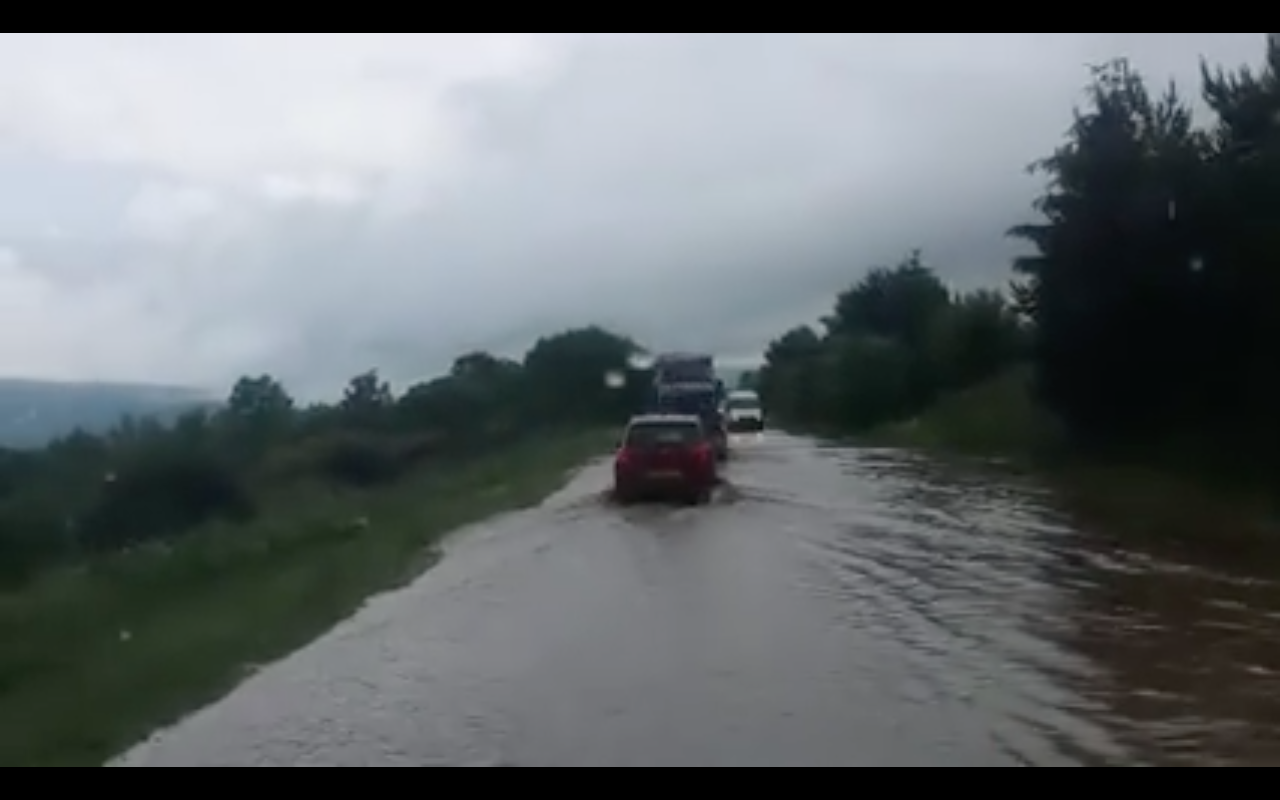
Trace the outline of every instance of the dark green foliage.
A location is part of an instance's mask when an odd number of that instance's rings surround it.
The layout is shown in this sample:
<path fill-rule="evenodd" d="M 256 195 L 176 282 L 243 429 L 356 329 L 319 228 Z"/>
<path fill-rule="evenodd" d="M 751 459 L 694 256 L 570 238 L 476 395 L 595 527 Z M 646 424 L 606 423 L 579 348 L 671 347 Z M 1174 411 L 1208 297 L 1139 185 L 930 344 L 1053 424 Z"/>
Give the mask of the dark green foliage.
<path fill-rule="evenodd" d="M 1125 62 L 1116 62 L 1097 69 L 1088 107 L 1079 112 L 1066 144 L 1038 166 L 1051 180 L 1037 207 L 1041 220 L 1013 231 L 1032 246 L 1032 253 L 1018 263 L 1024 301 L 1034 323 L 1038 397 L 1061 418 L 1076 441 L 1108 449 L 1145 449 L 1170 442 L 1221 465 L 1275 468 L 1280 429 L 1274 409 L 1280 397 L 1280 317 L 1274 308 L 1280 296 L 1280 96 L 1280 51 L 1270 45 L 1262 71 L 1203 70 L 1202 93 L 1213 114 L 1202 128 L 1194 125 L 1190 105 L 1172 89 L 1156 97 Z"/>
<path fill-rule="evenodd" d="M 1261 71 L 1204 70 L 1201 91 L 1212 116 L 1197 126 L 1186 100 L 1171 89 L 1157 95 L 1121 60 L 1096 69 L 1088 97 L 1061 146 L 1034 167 L 1048 179 L 1033 219 L 1010 232 L 1028 246 L 1009 292 L 954 293 L 915 252 L 895 266 L 874 269 L 838 297 L 820 330 L 799 326 L 770 343 L 763 368 L 739 381 L 761 392 L 772 416 L 801 423 L 858 430 L 915 417 L 942 396 L 982 383 L 1021 362 L 1030 365 L 1036 397 L 1079 446 L 1187 453 L 1238 469 L 1280 467 L 1280 313 L 1280 50 L 1270 46 Z M 265 486 L 317 480 L 340 492 L 394 481 L 418 463 L 446 465 L 540 429 L 621 420 L 638 405 L 649 377 L 627 367 L 640 348 L 628 339 L 591 326 L 543 338 L 520 363 L 477 352 L 458 357 L 448 374 L 395 395 L 374 371 L 354 377 L 338 403 L 300 409 L 271 376 L 241 379 L 220 411 L 193 409 L 166 427 L 153 420 L 127 420 L 106 433 L 77 432 L 37 452 L 0 451 L 0 578 L 92 551 L 165 539 L 215 519 L 250 517 Z M 605 381 L 610 374 L 626 377 L 621 387 Z"/>
<path fill-rule="evenodd" d="M 344 438 L 332 443 L 323 451 L 318 465 L 320 474 L 332 483 L 366 488 L 391 482 L 400 477 L 407 462 L 391 449 L 363 439 Z"/>
<path fill-rule="evenodd" d="M 914 252 L 896 267 L 872 269 L 862 281 L 839 295 L 832 314 L 823 320 L 823 333 L 808 327 L 795 328 L 773 342 L 766 351 L 766 363 L 755 380 L 772 414 L 800 423 L 857 430 L 910 416 L 932 404 L 942 394 L 982 381 L 1007 367 L 1025 352 L 1027 332 L 1009 302 L 1000 294 L 988 291 L 960 295 L 951 292 Z"/>
<path fill-rule="evenodd" d="M 1270 44 L 1262 70 L 1203 69 L 1201 92 L 1211 114 L 1198 125 L 1190 105 L 1173 87 L 1156 94 L 1123 59 L 1094 68 L 1089 92 L 1062 144 L 1032 169 L 1048 178 L 1033 218 L 1010 232 L 1029 249 L 1016 263 L 1010 303 L 994 292 L 951 296 L 915 253 L 894 269 L 877 269 L 840 296 L 822 331 L 795 329 L 774 341 L 759 381 L 774 412 L 793 421 L 860 429 L 913 418 L 942 394 L 974 385 L 1022 360 L 1032 367 L 1034 398 L 1059 421 L 1068 443 L 1092 451 L 1190 459 L 1198 464 L 1272 475 L 1280 463 L 1280 268 L 1280 50 Z"/>
<path fill-rule="evenodd" d="M 373 370 L 353 377 L 338 403 L 299 409 L 282 384 L 268 375 L 237 380 L 225 404 L 217 411 L 193 410 L 166 426 L 153 421 L 126 420 L 102 435 L 78 432 L 33 451 L 0 451 L 0 579 L 15 579 L 45 565 L 94 552 L 148 544 L 181 535 L 213 521 L 252 518 L 265 492 L 277 492 L 291 484 L 320 482 L 334 491 L 357 491 L 396 481 L 417 465 L 458 466 L 458 462 L 547 428 L 624 420 L 647 377 L 627 369 L 638 348 L 629 340 L 593 326 L 540 340 L 521 363 L 478 352 L 458 357 L 447 375 L 409 388 L 398 397 Z M 604 378 L 611 372 L 631 377 L 622 387 L 610 387 Z"/>
<path fill-rule="evenodd" d="M 231 464 L 210 452 L 169 447 L 138 455 L 124 464 L 119 472 L 105 474 L 99 496 L 76 525 L 77 538 L 86 548 L 114 549 L 143 542 L 149 539 L 173 535 L 184 530 L 218 518 L 247 519 L 254 513 L 254 504 L 247 487 Z"/>

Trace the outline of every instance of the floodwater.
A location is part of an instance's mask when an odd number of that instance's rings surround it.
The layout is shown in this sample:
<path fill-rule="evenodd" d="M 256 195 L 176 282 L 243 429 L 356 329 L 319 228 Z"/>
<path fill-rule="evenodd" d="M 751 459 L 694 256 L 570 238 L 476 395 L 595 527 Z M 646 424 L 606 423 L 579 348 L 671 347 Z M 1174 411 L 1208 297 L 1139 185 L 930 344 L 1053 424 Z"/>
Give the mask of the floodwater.
<path fill-rule="evenodd" d="M 111 767 L 751 767 L 1280 766 L 1280 584 L 1122 550 L 1067 524 L 1036 485 L 991 465 L 938 461 L 893 451 L 822 447 L 808 440 L 768 434 L 739 444 L 723 495 L 707 508 L 611 507 L 600 499 L 609 471 L 597 464 L 540 508 L 500 518 L 453 538 L 443 563 L 408 589 L 375 599 L 360 614 L 308 648 L 259 672 L 226 699 L 139 746 Z"/>

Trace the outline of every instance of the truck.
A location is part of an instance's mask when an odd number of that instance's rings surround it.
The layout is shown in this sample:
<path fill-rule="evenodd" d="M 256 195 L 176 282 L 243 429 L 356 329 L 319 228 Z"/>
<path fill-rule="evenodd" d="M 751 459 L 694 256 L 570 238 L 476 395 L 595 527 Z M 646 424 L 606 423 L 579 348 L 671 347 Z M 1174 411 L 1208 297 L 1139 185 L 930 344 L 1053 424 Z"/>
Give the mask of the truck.
<path fill-rule="evenodd" d="M 750 432 L 761 432 L 764 428 L 764 413 L 759 395 L 754 390 L 739 389 L 728 393 L 725 405 L 726 413 L 726 426 L 729 433 Z"/>
<path fill-rule="evenodd" d="M 660 353 L 653 361 L 653 383 L 645 413 L 662 414 L 691 414 L 700 417 L 714 445 L 718 457 L 723 460 L 728 454 L 728 439 L 723 412 L 726 391 L 723 383 L 716 374 L 713 356 L 705 353 Z"/>
<path fill-rule="evenodd" d="M 654 384 L 694 383 L 713 382 L 717 380 L 714 361 L 714 356 L 707 354 L 683 352 L 670 352 L 658 354 L 653 361 Z"/>

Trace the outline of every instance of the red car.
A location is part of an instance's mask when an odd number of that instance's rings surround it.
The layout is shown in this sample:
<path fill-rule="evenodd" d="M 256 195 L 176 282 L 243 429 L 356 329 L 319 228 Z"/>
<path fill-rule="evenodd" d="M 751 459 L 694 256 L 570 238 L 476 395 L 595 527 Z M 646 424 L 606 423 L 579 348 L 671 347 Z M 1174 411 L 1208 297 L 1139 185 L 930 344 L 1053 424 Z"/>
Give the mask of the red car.
<path fill-rule="evenodd" d="M 619 502 L 628 503 L 654 497 L 676 497 L 690 503 L 699 504 L 708 501 L 719 479 L 716 453 L 713 442 L 698 416 L 684 415 L 647 415 L 633 418 L 629 424 L 614 462 L 614 495 Z"/>

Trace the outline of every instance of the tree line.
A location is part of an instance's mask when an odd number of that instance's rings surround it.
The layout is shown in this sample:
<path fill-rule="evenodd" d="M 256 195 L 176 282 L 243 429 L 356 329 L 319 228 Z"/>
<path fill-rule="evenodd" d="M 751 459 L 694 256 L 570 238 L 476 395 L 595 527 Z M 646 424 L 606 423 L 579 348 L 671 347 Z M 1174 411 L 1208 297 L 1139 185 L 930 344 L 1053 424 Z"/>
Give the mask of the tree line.
<path fill-rule="evenodd" d="M 1280 49 L 1269 45 L 1263 68 L 1227 70 L 1204 65 L 1199 93 L 1208 112 L 1200 122 L 1191 102 L 1174 87 L 1157 93 L 1123 60 L 1099 67 L 1064 142 L 1034 167 L 1048 179 L 1032 220 L 1010 231 L 1028 248 L 1007 291 L 952 292 L 917 252 L 898 264 L 874 269 L 840 295 L 820 325 L 796 327 L 768 345 L 764 367 L 753 376 L 774 417 L 854 430 L 916 415 L 944 396 L 1025 364 L 1031 369 L 1034 401 L 1057 417 L 1070 443 L 1089 449 L 1180 451 L 1232 468 L 1275 469 L 1280 451 L 1279 377 L 1280 274 L 1271 261 L 1280 257 Z M 626 368 L 639 348 L 627 337 L 586 327 L 542 339 L 519 361 L 477 352 L 458 357 L 448 374 L 396 394 L 374 371 L 356 376 L 336 402 L 303 407 L 271 376 L 241 378 L 218 410 L 191 412 L 172 425 L 129 419 L 104 436 L 76 432 L 35 451 L 0 451 L 0 578 L 20 577 L 51 563 L 180 536 L 216 519 L 252 519 L 272 492 L 301 483 L 339 492 L 387 484 L 424 465 L 447 465 L 556 426 L 622 421 L 635 408 L 648 376 Z M 603 376 L 615 371 L 629 376 L 622 388 L 607 386 Z"/>
<path fill-rule="evenodd" d="M 943 395 L 1024 363 L 1032 375 L 1030 398 L 1057 420 L 1065 443 L 1091 453 L 1193 461 L 1198 464 L 1270 475 L 1280 456 L 1280 358 L 1280 75 L 1280 49 L 1269 43 L 1261 68 L 1202 66 L 1197 104 L 1174 85 L 1157 91 L 1124 59 L 1093 68 L 1085 104 L 1077 108 L 1065 141 L 1032 168 L 1047 179 L 1032 218 L 1009 231 L 1027 250 L 1015 263 L 1008 291 L 956 295 L 915 254 L 896 267 L 877 269 L 838 297 L 831 315 L 817 327 L 797 327 L 772 342 L 757 381 L 776 414 L 795 421 L 863 429 L 916 415 Z"/>
<path fill-rule="evenodd" d="M 630 367 L 640 349 L 630 338 L 589 326 L 540 339 L 519 362 L 479 351 L 458 357 L 447 374 L 397 393 L 373 371 L 353 377 L 339 400 L 303 406 L 272 376 L 241 377 L 218 408 L 191 411 L 169 426 L 153 420 L 127 419 L 105 435 L 77 431 L 36 450 L 0 450 L 0 580 L 19 580 L 46 566 L 99 553 L 172 539 L 217 520 L 247 521 L 260 513 L 271 496 L 293 487 L 309 486 L 319 491 L 358 491 L 389 484 L 420 467 L 456 468 L 461 460 L 559 428 L 618 422 L 636 407 L 650 375 Z M 622 385 L 608 385 L 606 375 L 624 375 Z"/>
<path fill-rule="evenodd" d="M 994 377 L 1028 352 L 1029 332 L 1013 305 L 999 292 L 988 290 L 959 294 L 950 291 L 936 273 L 922 262 L 920 253 L 911 253 L 899 266 L 875 268 L 856 284 L 838 295 L 833 311 L 821 321 L 822 331 L 807 325 L 794 328 L 768 344 L 764 366 L 753 379 L 772 416 L 789 421 L 838 429 L 863 430 L 919 412 L 945 394 Z"/>

